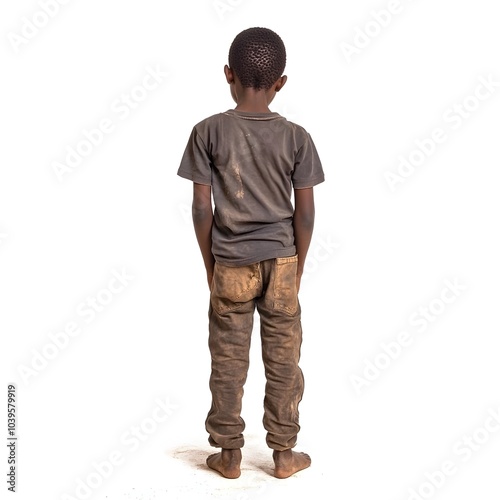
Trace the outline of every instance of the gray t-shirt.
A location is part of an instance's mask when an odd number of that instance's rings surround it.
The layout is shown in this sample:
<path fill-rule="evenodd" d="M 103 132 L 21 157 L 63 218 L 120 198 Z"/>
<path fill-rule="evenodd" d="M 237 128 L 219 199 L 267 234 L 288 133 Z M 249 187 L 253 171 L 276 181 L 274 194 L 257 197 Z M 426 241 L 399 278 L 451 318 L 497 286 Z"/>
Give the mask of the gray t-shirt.
<path fill-rule="evenodd" d="M 294 208 L 291 201 L 292 188 L 298 189 L 312 187 L 324 181 L 324 172 L 313 141 L 304 128 L 287 120 L 277 113 L 252 113 L 229 110 L 204 119 L 193 128 L 177 174 L 196 183 L 212 186 L 214 205 L 214 224 L 212 230 L 212 252 L 217 262 L 232 266 L 242 266 L 277 257 L 293 256 L 296 252 L 292 222 Z"/>

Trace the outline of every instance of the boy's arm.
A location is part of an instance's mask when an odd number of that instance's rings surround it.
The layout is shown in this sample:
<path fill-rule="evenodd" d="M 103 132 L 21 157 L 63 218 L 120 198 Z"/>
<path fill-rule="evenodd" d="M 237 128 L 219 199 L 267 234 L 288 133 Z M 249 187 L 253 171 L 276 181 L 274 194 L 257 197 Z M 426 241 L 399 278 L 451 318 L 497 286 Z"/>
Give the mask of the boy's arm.
<path fill-rule="evenodd" d="M 193 183 L 193 192 L 192 215 L 194 227 L 197 239 L 202 255 L 207 274 L 208 287 L 211 288 L 212 279 L 213 275 L 215 260 L 211 250 L 212 244 L 212 232 L 213 216 L 211 196 L 211 186 Z"/>
<path fill-rule="evenodd" d="M 313 192 L 313 188 L 297 189 L 294 190 L 295 204 L 293 219 L 293 225 L 296 249 L 298 256 L 297 283 L 297 292 L 300 287 L 300 281 L 303 273 L 306 257 L 312 236 L 314 224 L 315 210 Z"/>

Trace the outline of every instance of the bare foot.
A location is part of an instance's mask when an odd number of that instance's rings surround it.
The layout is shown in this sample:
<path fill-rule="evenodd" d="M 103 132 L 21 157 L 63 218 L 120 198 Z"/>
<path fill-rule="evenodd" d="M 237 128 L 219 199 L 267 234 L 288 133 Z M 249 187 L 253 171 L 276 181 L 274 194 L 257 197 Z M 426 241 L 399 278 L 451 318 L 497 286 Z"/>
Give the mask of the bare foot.
<path fill-rule="evenodd" d="M 240 466 L 242 455 L 240 449 L 222 449 L 222 451 L 211 455 L 207 458 L 206 463 L 211 469 L 215 470 L 227 478 L 232 479 L 238 478 L 240 475 Z"/>
<path fill-rule="evenodd" d="M 275 465 L 274 476 L 281 479 L 286 478 L 303 469 L 308 468 L 311 464 L 311 457 L 305 453 L 292 451 L 291 448 L 287 450 L 281 451 L 274 450 L 273 454 L 273 458 Z"/>

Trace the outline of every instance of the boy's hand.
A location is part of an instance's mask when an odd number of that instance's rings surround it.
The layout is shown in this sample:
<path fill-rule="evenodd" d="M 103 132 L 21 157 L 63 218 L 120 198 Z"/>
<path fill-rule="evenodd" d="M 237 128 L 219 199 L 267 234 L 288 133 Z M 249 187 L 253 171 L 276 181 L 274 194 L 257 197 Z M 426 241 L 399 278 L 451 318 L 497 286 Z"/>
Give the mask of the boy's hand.
<path fill-rule="evenodd" d="M 207 280 L 210 293 L 212 290 L 213 273 L 213 269 L 212 271 L 208 271 L 207 269 Z"/>

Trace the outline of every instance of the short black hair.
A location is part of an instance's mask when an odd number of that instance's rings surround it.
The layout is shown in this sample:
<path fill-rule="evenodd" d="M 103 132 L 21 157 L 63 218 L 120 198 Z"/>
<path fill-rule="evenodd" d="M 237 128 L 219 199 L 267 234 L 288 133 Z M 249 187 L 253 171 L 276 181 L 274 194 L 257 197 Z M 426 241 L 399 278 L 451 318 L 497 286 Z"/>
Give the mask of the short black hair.
<path fill-rule="evenodd" d="M 251 87 L 258 90 L 263 89 L 268 90 L 282 75 L 284 71 L 286 62 L 286 52 L 284 44 L 281 38 L 274 32 L 271 29 L 255 27 L 243 31 L 237 35 L 232 44 L 229 51 L 229 67 L 235 72 L 243 87 Z"/>

